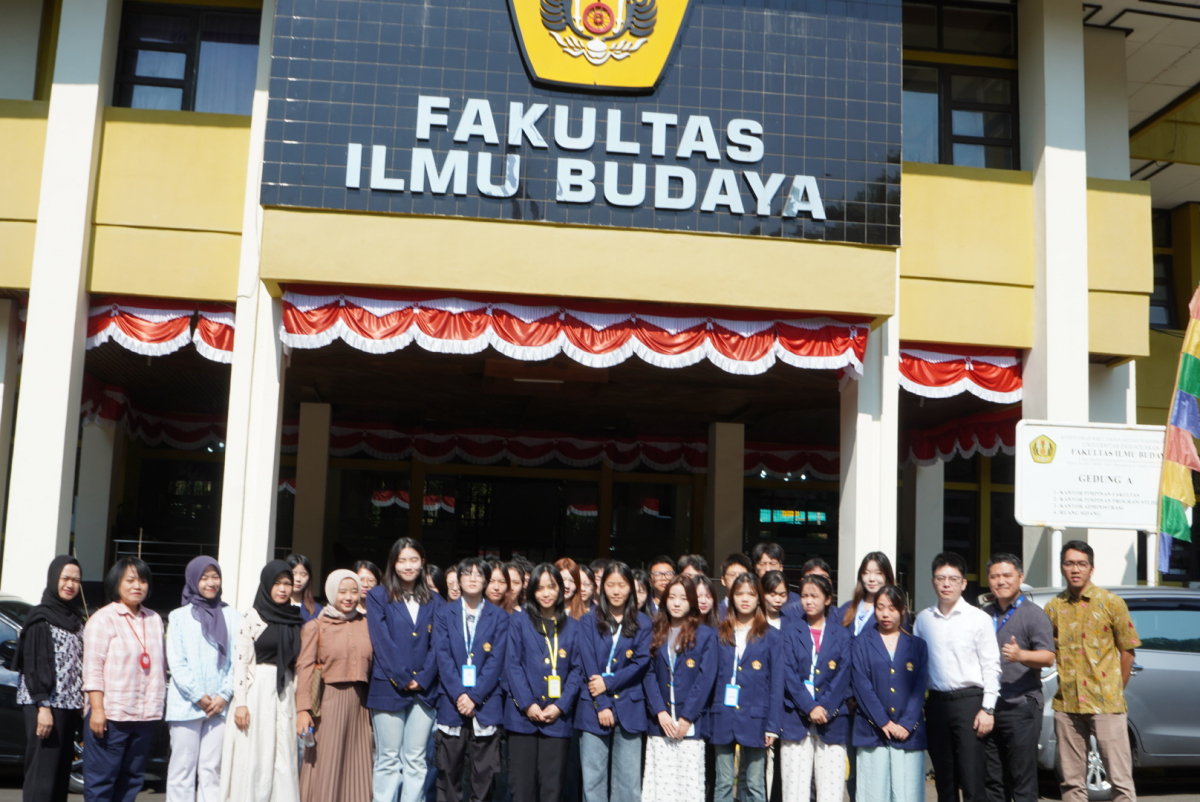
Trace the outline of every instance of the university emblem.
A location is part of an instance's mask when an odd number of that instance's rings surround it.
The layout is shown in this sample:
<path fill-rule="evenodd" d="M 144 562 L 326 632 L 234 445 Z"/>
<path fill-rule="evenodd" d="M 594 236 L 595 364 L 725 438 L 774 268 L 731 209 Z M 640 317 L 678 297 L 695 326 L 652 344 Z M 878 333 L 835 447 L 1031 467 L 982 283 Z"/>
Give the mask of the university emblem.
<path fill-rule="evenodd" d="M 559 657 L 561 658 L 565 658 L 567 657 L 567 653 L 565 649 L 560 648 L 559 651 Z"/>
<path fill-rule="evenodd" d="M 1049 464 L 1054 458 L 1056 450 L 1056 444 L 1048 437 L 1043 434 L 1031 441 L 1029 446 L 1032 458 L 1036 464 Z"/>
<path fill-rule="evenodd" d="M 686 660 L 686 664 L 688 668 L 693 668 L 695 667 L 695 663 L 694 659 L 690 658 Z"/>
<path fill-rule="evenodd" d="M 633 650 L 629 648 L 626 652 L 626 657 L 628 658 L 632 658 L 633 656 Z"/>
<path fill-rule="evenodd" d="M 762 665 L 760 661 L 756 660 L 752 662 L 752 668 L 755 670 L 760 670 Z"/>
<path fill-rule="evenodd" d="M 598 89 L 650 90 L 658 80 L 681 27 L 688 6 L 685 0 L 633 0 L 509 0 L 510 8 L 529 69 L 537 79 L 545 82 Z"/>
<path fill-rule="evenodd" d="M 485 653 L 490 653 L 492 646 L 489 642 L 485 642 L 482 648 Z"/>
<path fill-rule="evenodd" d="M 912 662 L 907 662 L 906 665 L 907 670 L 911 672 L 912 671 L 914 670 L 914 666 Z"/>
<path fill-rule="evenodd" d="M 830 670 L 836 669 L 837 664 L 835 660 L 831 660 L 828 662 L 828 666 Z"/>

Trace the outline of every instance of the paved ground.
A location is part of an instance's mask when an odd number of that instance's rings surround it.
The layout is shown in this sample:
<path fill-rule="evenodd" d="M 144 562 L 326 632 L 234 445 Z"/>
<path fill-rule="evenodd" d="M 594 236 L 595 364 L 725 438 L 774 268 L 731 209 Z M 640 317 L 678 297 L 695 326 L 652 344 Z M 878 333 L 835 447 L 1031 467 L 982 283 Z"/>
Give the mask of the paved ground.
<path fill-rule="evenodd" d="M 1200 769 L 1186 771 L 1152 771 L 1140 772 L 1136 777 L 1139 800 L 1152 800 L 1156 802 L 1200 802 Z M 21 778 L 17 776 L 0 777 L 0 802 L 21 802 Z M 1050 783 L 1041 786 L 1042 802 L 1056 802 L 1059 798 L 1057 787 Z M 166 796 L 145 791 L 139 797 L 139 802 L 162 802 Z M 926 802 L 937 802 L 933 786 L 929 784 L 926 790 Z M 82 802 L 83 796 L 70 795 L 69 802 Z"/>

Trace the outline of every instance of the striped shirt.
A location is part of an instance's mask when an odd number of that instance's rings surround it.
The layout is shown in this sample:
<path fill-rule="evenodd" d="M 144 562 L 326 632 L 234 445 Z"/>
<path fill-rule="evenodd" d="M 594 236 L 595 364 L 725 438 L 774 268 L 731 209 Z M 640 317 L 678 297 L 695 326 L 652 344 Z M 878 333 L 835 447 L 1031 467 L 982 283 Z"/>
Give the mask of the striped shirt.
<path fill-rule="evenodd" d="M 114 721 L 148 721 L 162 719 L 166 689 L 163 622 L 159 615 L 143 606 L 136 617 L 119 601 L 95 611 L 84 629 L 83 688 L 85 692 L 100 691 L 104 693 L 104 710 L 107 718 Z M 149 657 L 149 668 L 143 668 L 140 661 L 144 650 Z M 90 701 L 85 712 L 90 712 Z"/>

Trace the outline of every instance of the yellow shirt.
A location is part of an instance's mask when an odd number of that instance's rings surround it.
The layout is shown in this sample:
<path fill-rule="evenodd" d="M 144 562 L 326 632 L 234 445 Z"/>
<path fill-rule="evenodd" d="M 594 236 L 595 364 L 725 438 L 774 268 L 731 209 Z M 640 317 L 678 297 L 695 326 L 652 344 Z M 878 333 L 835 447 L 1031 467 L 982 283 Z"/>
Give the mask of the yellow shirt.
<path fill-rule="evenodd" d="M 1045 610 L 1054 627 L 1058 676 L 1058 688 L 1052 704 L 1054 711 L 1082 714 L 1102 714 L 1125 713 L 1127 708 L 1123 690 L 1120 652 L 1132 650 L 1141 645 L 1125 601 L 1109 591 L 1089 583 L 1077 601 L 1066 589 L 1047 604 Z"/>

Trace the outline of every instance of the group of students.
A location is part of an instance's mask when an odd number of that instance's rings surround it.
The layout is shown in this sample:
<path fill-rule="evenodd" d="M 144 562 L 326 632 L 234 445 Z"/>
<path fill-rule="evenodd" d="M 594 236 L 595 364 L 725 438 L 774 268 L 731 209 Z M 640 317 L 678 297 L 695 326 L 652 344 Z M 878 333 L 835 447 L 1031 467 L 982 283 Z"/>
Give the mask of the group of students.
<path fill-rule="evenodd" d="M 165 717 L 172 735 L 167 798 L 173 802 L 420 802 L 435 778 L 438 802 L 460 802 L 466 775 L 472 800 L 490 801 L 506 758 L 512 802 L 556 802 L 581 796 L 585 802 L 728 802 L 769 800 L 776 776 L 784 802 L 841 802 L 850 769 L 859 802 L 920 802 L 924 797 L 930 652 L 924 639 L 911 635 L 909 611 L 886 554 L 874 552 L 862 559 L 852 599 L 836 608 L 829 566 L 817 558 L 805 564 L 796 594 L 788 589 L 777 544 L 762 543 L 751 557 L 734 553 L 720 568 L 726 597 L 718 606 L 704 557 L 657 558 L 646 573 L 607 559 L 583 567 L 566 558 L 535 566 L 470 557 L 442 573 L 427 565 L 420 542 L 403 537 L 391 548 L 383 573 L 369 563 L 328 574 L 323 608 L 312 598 L 310 563 L 298 556 L 265 565 L 253 606 L 240 613 L 221 602 L 221 568 L 213 558 L 198 557 L 187 566 L 183 605 L 170 614 L 168 627 L 146 605 L 151 571 L 137 558 L 118 560 L 104 582 L 112 603 L 94 612 L 85 627 L 78 603 L 80 570 L 74 558 L 58 557 L 50 566 L 47 589 L 23 631 L 16 664 L 29 733 L 25 799 L 64 800 L 75 726 L 84 724 L 83 770 L 86 802 L 131 802 L 140 789 L 154 722 Z"/>

